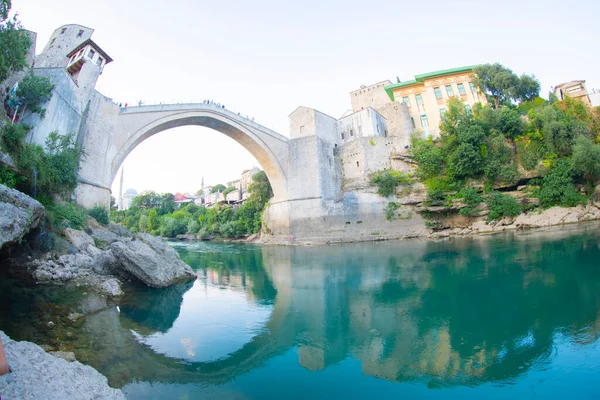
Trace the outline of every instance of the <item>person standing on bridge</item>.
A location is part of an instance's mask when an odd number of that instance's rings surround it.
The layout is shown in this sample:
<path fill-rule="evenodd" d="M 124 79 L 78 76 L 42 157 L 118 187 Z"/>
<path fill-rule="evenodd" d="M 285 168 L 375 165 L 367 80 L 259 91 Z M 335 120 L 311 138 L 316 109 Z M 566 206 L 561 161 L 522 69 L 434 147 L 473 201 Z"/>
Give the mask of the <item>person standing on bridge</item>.
<path fill-rule="evenodd" d="M 143 103 L 141 100 L 138 102 L 138 106 L 140 106 L 141 107 Z"/>

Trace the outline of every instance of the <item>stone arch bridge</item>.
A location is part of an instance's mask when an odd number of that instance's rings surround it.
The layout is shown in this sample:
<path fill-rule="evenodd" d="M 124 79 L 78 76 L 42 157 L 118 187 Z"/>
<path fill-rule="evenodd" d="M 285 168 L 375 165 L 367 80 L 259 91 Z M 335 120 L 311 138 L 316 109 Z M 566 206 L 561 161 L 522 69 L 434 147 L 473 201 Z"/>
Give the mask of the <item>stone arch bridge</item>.
<path fill-rule="evenodd" d="M 401 224 L 386 224 L 384 211 L 387 201 L 374 193 L 344 192 L 342 165 L 339 149 L 344 144 L 339 141 L 337 120 L 310 108 L 300 107 L 290 115 L 290 138 L 286 137 L 233 112 L 210 104 L 171 104 L 120 108 L 109 99 L 97 93 L 91 99 L 83 113 L 77 139 L 86 155 L 79 164 L 79 183 L 75 194 L 78 203 L 88 208 L 100 203 L 108 206 L 111 193 L 110 188 L 119 168 L 129 153 L 142 142 L 153 135 L 175 127 L 192 125 L 208 127 L 220 132 L 238 142 L 254 156 L 266 173 L 275 194 L 263 214 L 264 232 L 277 243 L 315 243 L 372 240 L 376 231 L 378 240 L 413 236 L 425 228 L 420 217 Z"/>

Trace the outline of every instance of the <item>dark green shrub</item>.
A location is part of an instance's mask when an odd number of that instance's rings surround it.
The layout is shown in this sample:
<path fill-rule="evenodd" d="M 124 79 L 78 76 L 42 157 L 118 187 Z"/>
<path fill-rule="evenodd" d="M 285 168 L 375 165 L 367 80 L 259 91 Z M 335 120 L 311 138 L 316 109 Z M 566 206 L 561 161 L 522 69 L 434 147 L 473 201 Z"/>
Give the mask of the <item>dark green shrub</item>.
<path fill-rule="evenodd" d="M 389 222 L 390 221 L 394 218 L 395 214 L 399 207 L 398 203 L 394 202 L 389 202 L 384 210 L 386 214 L 386 218 Z"/>
<path fill-rule="evenodd" d="M 524 169 L 530 171 L 535 169 L 543 157 L 543 153 L 544 151 L 542 143 L 536 140 L 521 140 L 517 142 L 517 151 L 520 162 Z"/>
<path fill-rule="evenodd" d="M 17 184 L 18 179 L 14 171 L 9 167 L 5 165 L 1 165 L 3 166 L 0 166 L 0 184 L 2 184 L 10 188 L 15 188 Z"/>
<path fill-rule="evenodd" d="M 241 236 L 244 234 L 244 230 L 241 224 L 237 221 L 230 221 L 221 225 L 219 229 L 221 234 L 222 234 L 226 237 L 231 238 L 236 238 Z"/>
<path fill-rule="evenodd" d="M 105 226 L 109 224 L 109 214 L 105 206 L 101 205 L 101 204 L 94 205 L 87 213 L 99 223 Z"/>
<path fill-rule="evenodd" d="M 395 194 L 397 187 L 401 185 L 406 185 L 412 183 L 412 179 L 404 173 L 397 171 L 388 170 L 384 170 L 377 173 L 371 178 L 371 183 L 374 185 L 378 185 L 378 192 L 381 196 L 386 197 Z"/>
<path fill-rule="evenodd" d="M 474 208 L 478 206 L 483 200 L 482 196 L 478 192 L 475 188 L 464 188 L 458 193 L 458 197 L 462 199 L 462 201 L 467 207 L 462 208 L 459 212 L 459 214 L 469 216 L 473 215 Z"/>
<path fill-rule="evenodd" d="M 573 181 L 574 169 L 570 159 L 560 159 L 554 163 L 545 173 L 541 181 L 541 187 L 539 193 L 540 205 L 546 208 L 558 205 L 569 206 L 580 204 L 585 204 L 587 201 L 584 196 L 578 193 L 574 186 Z"/>
<path fill-rule="evenodd" d="M 30 129 L 28 126 L 21 125 L 15 124 L 8 124 L 3 127 L 1 132 L 2 146 L 3 149 L 14 158 L 18 157 L 19 152 L 23 144 L 24 144 L 25 138 Z"/>
<path fill-rule="evenodd" d="M 425 179 L 439 175 L 441 173 L 444 159 L 441 150 L 431 139 L 426 140 L 414 138 L 412 142 L 412 148 L 411 152 L 415 160 L 418 164 L 417 174 L 421 179 Z"/>
<path fill-rule="evenodd" d="M 518 215 L 522 212 L 522 207 L 518 200 L 511 196 L 500 192 L 494 191 L 489 196 L 486 201 L 490 210 L 488 217 L 488 221 L 497 219 L 503 217 L 514 217 Z"/>
<path fill-rule="evenodd" d="M 78 229 L 82 229 L 86 226 L 87 220 L 87 213 L 85 209 L 72 202 L 67 202 L 65 203 L 51 204 L 46 206 L 46 214 L 52 226 L 56 229 L 60 230 L 68 228 Z"/>

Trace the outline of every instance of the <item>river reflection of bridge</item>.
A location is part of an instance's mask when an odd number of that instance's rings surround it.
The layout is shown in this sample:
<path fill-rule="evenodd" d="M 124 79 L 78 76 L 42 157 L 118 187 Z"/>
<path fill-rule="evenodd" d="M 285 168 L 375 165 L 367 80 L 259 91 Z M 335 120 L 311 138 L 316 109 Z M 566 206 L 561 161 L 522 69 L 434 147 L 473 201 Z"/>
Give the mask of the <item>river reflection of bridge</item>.
<path fill-rule="evenodd" d="M 234 351 L 203 362 L 158 351 L 142 339 L 172 328 L 149 322 L 145 315 L 159 315 L 172 325 L 176 323 L 172 316 L 163 317 L 165 308 L 178 310 L 186 304 L 186 287 L 177 295 L 166 292 L 163 300 L 150 302 L 157 309 L 136 310 L 136 299 L 119 315 L 109 310 L 86 322 L 91 327 L 112 326 L 121 360 L 128 368 L 101 368 L 113 382 L 121 384 L 135 380 L 162 382 L 221 384 L 264 365 L 267 360 L 297 348 L 298 364 L 311 371 L 323 370 L 348 358 L 360 361 L 363 374 L 391 381 L 425 381 L 432 385 L 472 385 L 490 381 L 507 381 L 522 375 L 535 365 L 550 359 L 557 334 L 567 338 L 577 345 L 586 345 L 597 340 L 600 324 L 600 271 L 594 267 L 599 256 L 597 232 L 590 231 L 578 236 L 557 237 L 557 233 L 461 240 L 440 243 L 419 241 L 333 246 L 313 248 L 295 247 L 214 247 L 208 251 L 181 250 L 184 260 L 192 265 L 211 265 L 198 271 L 202 282 L 222 289 L 243 291 L 248 302 L 269 306 L 270 315 L 256 334 Z"/>

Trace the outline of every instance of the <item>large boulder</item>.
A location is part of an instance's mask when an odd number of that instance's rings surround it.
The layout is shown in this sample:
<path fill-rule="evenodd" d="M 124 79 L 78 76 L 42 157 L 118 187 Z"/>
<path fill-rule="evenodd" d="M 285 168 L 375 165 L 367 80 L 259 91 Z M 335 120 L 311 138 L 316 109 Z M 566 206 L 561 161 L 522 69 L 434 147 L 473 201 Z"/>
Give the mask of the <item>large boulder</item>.
<path fill-rule="evenodd" d="M 140 233 L 131 242 L 116 242 L 111 244 L 111 250 L 117 262 L 118 268 L 121 270 L 114 273 L 120 273 L 124 271 L 128 274 L 136 278 L 148 286 L 157 288 L 166 287 L 178 282 L 194 279 L 196 275 L 192 269 L 181 260 L 177 252 L 161 240 L 145 233 Z"/>
<path fill-rule="evenodd" d="M 39 346 L 30 342 L 21 342 L 13 341 L 0 330 L 0 337 L 4 345 L 6 358 L 12 372 L 0 377 L 0 391 L 2 398 L 13 399 L 125 399 L 123 393 L 117 389 L 110 388 L 105 377 L 93 368 L 82 364 L 77 361 L 70 362 L 47 353 Z"/>
<path fill-rule="evenodd" d="M 30 230 L 36 228 L 40 223 L 44 216 L 44 208 L 40 203 L 28 196 L 16 190 L 12 189 L 0 184 L 0 248 L 19 242 Z"/>

